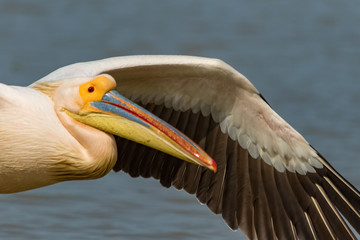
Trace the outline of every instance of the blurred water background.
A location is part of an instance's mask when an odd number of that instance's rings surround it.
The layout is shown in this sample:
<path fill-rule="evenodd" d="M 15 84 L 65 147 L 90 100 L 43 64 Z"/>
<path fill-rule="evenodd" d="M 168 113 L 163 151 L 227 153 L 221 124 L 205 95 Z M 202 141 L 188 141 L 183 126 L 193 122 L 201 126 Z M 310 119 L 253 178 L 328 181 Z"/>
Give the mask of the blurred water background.
<path fill-rule="evenodd" d="M 360 93 L 360 2 L 353 0 L 313 0 L 291 1 L 286 0 L 228 1 L 209 0 L 205 1 L 184 0 L 180 1 L 148 0 L 75 0 L 50 1 L 44 0 L 0 0 L 0 82 L 16 85 L 27 85 L 59 67 L 76 62 L 100 59 L 113 56 L 143 54 L 185 54 L 219 58 L 225 61 L 249 78 L 277 112 L 293 126 L 347 178 L 359 189 L 360 183 L 359 137 L 360 133 Z M 112 173 L 99 181 L 69 182 L 23 193 L 0 196 L 0 239 L 204 239 L 211 240 L 244 239 L 242 232 L 232 232 L 219 217 L 212 214 L 205 206 L 201 206 L 194 197 L 173 189 L 163 189 L 157 181 L 146 179 L 133 179 L 123 173 Z"/>

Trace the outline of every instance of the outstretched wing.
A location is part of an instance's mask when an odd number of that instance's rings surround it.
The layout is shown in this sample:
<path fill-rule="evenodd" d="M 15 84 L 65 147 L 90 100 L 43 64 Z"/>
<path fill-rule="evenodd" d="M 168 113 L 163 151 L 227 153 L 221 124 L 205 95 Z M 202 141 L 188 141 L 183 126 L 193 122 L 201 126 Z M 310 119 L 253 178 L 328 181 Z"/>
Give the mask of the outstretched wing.
<path fill-rule="evenodd" d="M 102 73 L 110 73 L 117 81 L 117 90 L 125 96 L 136 102 L 143 104 L 146 108 L 178 128 L 195 141 L 209 153 L 218 164 L 218 171 L 214 173 L 201 167 L 189 164 L 144 146 L 118 138 L 119 158 L 114 170 L 123 170 L 133 176 L 154 177 L 167 187 L 173 186 L 196 195 L 201 203 L 206 203 L 213 212 L 221 214 L 229 226 L 233 229 L 241 228 L 250 239 L 278 238 L 283 239 L 355 239 L 344 218 L 353 226 L 356 231 L 360 232 L 360 193 L 338 173 L 333 169 L 331 165 L 308 144 L 304 138 L 271 109 L 251 83 L 242 75 L 228 65 L 216 59 L 182 56 L 132 56 L 107 59 L 93 62 L 74 64 L 58 70 L 39 81 L 57 80 L 70 77 L 93 76 Z"/>

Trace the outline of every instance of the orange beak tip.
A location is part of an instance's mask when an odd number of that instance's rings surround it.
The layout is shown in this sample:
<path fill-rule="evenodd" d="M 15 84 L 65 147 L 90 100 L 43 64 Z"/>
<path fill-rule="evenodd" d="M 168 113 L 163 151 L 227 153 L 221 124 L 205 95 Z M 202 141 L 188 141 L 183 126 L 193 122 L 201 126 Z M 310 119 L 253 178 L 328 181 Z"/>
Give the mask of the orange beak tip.
<path fill-rule="evenodd" d="M 211 169 L 215 174 L 217 171 L 217 165 L 215 161 L 213 160 L 211 160 L 211 163 L 209 169 Z"/>
<path fill-rule="evenodd" d="M 217 172 L 217 166 L 215 162 L 213 164 L 213 171 L 216 172 Z"/>

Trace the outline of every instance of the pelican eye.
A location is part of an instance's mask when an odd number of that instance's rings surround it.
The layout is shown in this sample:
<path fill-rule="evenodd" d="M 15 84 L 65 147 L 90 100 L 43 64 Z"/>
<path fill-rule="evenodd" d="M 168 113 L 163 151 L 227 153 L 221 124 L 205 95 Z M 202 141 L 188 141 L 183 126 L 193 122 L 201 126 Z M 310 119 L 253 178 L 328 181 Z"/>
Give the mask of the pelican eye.
<path fill-rule="evenodd" d="M 88 89 L 89 94 L 90 93 L 94 92 L 95 88 L 92 86 L 91 85 Z"/>

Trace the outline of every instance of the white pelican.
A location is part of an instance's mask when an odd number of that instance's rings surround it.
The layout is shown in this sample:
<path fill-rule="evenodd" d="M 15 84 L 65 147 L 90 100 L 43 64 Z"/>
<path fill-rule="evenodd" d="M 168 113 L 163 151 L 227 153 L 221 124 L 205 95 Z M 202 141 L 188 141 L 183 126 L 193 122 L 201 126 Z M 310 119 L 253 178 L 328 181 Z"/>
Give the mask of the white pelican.
<path fill-rule="evenodd" d="M 206 204 L 214 213 L 222 215 L 228 225 L 235 230 L 239 228 L 251 239 L 356 239 L 348 224 L 360 233 L 360 193 L 347 181 L 295 130 L 273 111 L 256 89 L 244 76 L 220 60 L 186 56 L 131 56 L 112 58 L 90 62 L 73 64 L 56 70 L 28 87 L 19 87 L 0 84 L 0 193 L 10 193 L 23 191 L 68 180 L 100 178 L 111 170 L 124 171 L 135 177 L 155 177 L 166 187 L 172 186 L 196 195 L 199 201 Z M 140 104 L 149 110 L 144 110 L 133 102 Z"/>

